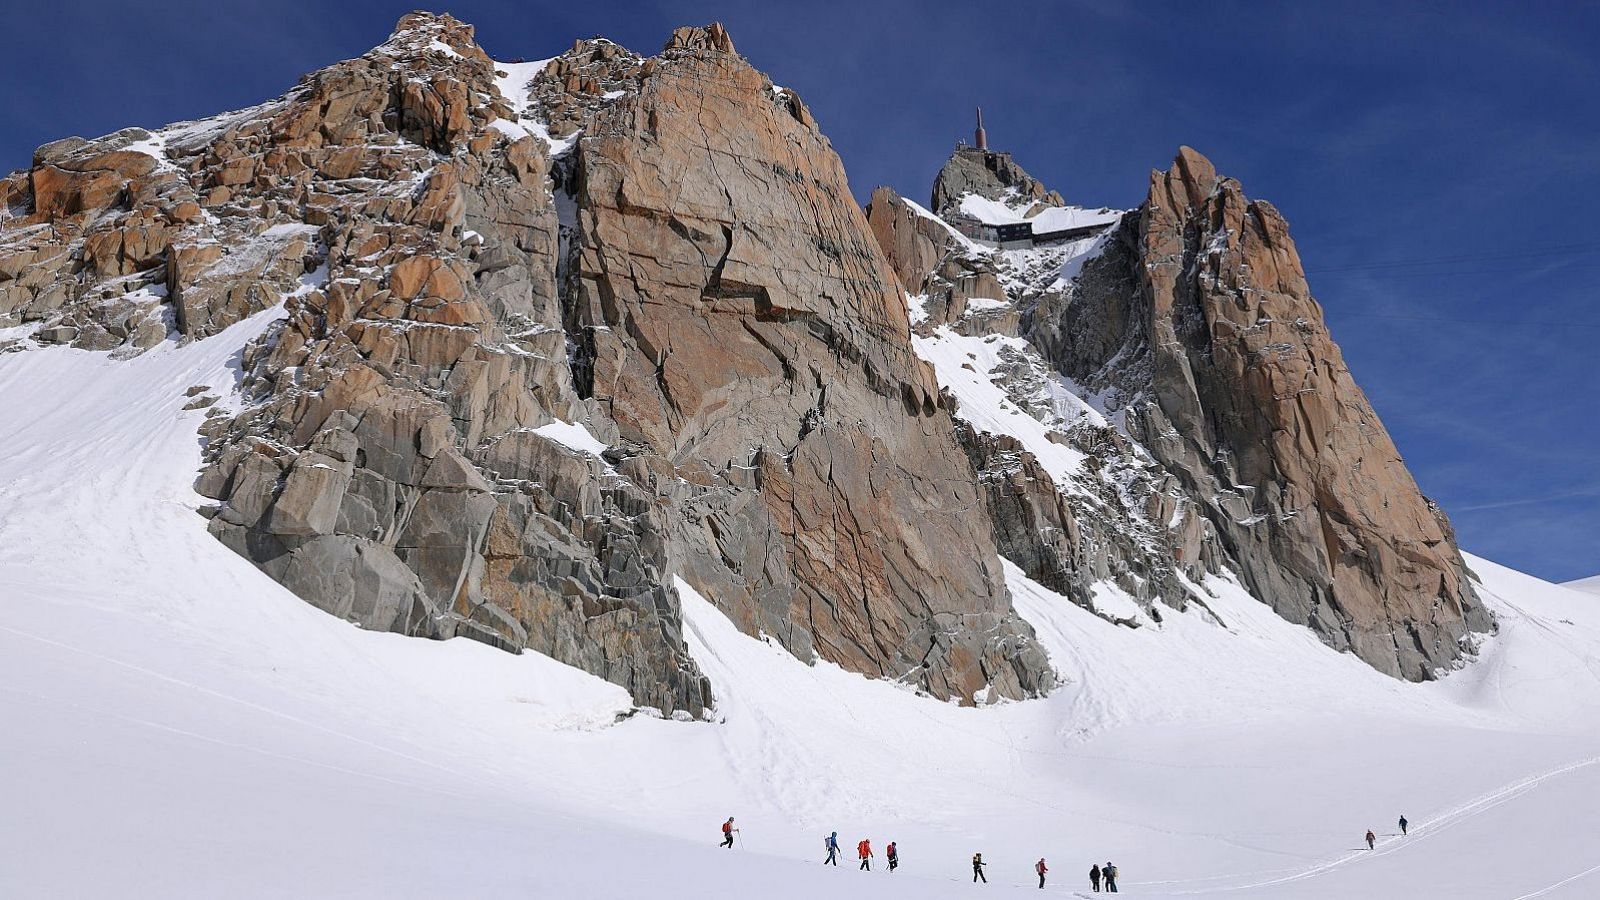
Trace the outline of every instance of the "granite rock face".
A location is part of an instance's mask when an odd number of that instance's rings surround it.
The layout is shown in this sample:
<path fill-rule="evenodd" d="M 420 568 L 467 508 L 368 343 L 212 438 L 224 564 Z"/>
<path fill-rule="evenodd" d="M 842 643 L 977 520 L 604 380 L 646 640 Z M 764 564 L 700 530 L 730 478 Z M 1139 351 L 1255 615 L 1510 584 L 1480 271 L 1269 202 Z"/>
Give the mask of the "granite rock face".
<path fill-rule="evenodd" d="M 696 486 L 676 502 L 682 566 L 691 579 L 749 631 L 773 634 L 803 659 L 815 653 L 859 671 L 912 680 L 940 696 L 1026 696 L 1046 688 L 1048 667 L 1010 606 L 972 476 L 930 373 L 911 351 L 905 307 L 893 275 L 850 195 L 842 167 L 802 103 L 739 58 L 721 28 L 678 30 L 660 56 L 641 65 L 637 94 L 594 115 L 575 154 L 569 183 L 577 213 L 570 262 L 570 325 L 578 336 L 578 391 L 615 422 L 621 439 Z M 953 544 L 972 548 L 969 555 L 942 552 Z"/>
<path fill-rule="evenodd" d="M 1061 196 L 1027 173 L 1007 152 L 967 147 L 961 147 L 955 151 L 936 177 L 931 193 L 931 209 L 941 215 L 950 214 L 964 195 L 973 194 L 992 200 L 1008 197 L 1048 206 L 1063 206 L 1064 202 Z"/>
<path fill-rule="evenodd" d="M 803 659 L 821 658 L 963 702 L 1032 696 L 1054 683 L 1047 660 L 1011 607 L 974 473 L 929 370 L 914 354 L 897 281 L 852 200 L 839 162 L 802 103 L 744 62 L 721 26 L 678 30 L 658 57 L 642 58 L 604 40 L 583 41 L 544 67 L 490 61 L 464 23 L 416 12 L 372 52 L 309 75 L 283 98 L 206 121 L 46 145 L 28 169 L 0 180 L 0 197 L 16 217 L 0 237 L 0 324 L 33 327 L 28 343 L 56 341 L 132 355 L 167 338 L 201 340 L 281 303 L 283 320 L 243 352 L 240 413 L 213 410 L 204 427 L 207 464 L 196 484 L 214 535 L 307 601 L 364 626 L 433 638 L 466 636 L 514 651 L 530 647 L 625 686 L 642 706 L 698 717 L 713 699 L 686 647 L 672 576 L 684 577 L 750 634 L 770 634 Z"/>
<path fill-rule="evenodd" d="M 1030 446 L 1013 435 L 974 425 L 959 407 L 957 435 L 977 471 L 999 552 L 1034 580 L 1105 617 L 1130 625 L 1160 621 L 1160 606 L 1181 610 L 1206 601 L 1181 579 L 1197 583 L 1220 568 L 1213 533 L 1171 476 L 1111 423 L 1079 401 L 1062 402 L 1067 394 L 1053 365 L 1025 335 L 1024 326 L 1045 299 L 1059 296 L 1061 268 L 1099 250 L 1092 240 L 1005 254 L 964 237 L 946 222 L 904 200 L 889 188 L 878 188 L 868 208 L 869 223 L 917 308 L 916 339 L 929 353 L 955 353 L 969 360 L 959 368 L 977 370 L 975 348 L 998 346 L 983 373 L 1010 405 L 1005 416 L 1027 416 L 1044 426 L 1046 446 Z M 1142 621 L 1097 604 L 1095 597 L 1101 585 L 1113 585 L 1144 608 Z M 1039 450 L 1063 447 L 1083 459 L 1075 472 L 1055 474 L 1037 458 Z M 1011 194 L 1017 208 L 1029 208 L 1040 201 Z M 1033 180 L 1018 168 L 1018 179 Z M 964 164 L 953 159 L 947 170 Z"/>
<path fill-rule="evenodd" d="M 802 100 L 748 65 L 721 26 L 678 29 L 653 58 L 592 38 L 545 64 L 495 63 L 452 17 L 413 12 L 379 48 L 309 75 L 280 99 L 201 121 L 49 143 L 0 183 L 0 326 L 10 330 L 0 352 L 57 343 L 129 357 L 167 340 L 205 340 L 270 309 L 282 319 L 243 351 L 235 404 L 193 388 L 206 449 L 196 486 L 211 533 L 309 603 L 366 627 L 431 638 L 465 636 L 513 651 L 532 648 L 627 687 L 641 706 L 694 718 L 714 700 L 686 645 L 674 577 L 688 581 L 749 634 L 770 636 L 792 652 L 965 703 L 1039 695 L 1055 684 L 1050 664 L 1009 601 L 1001 557 L 1098 615 L 1134 628 L 1206 601 L 1206 579 L 1233 574 L 1282 614 L 1397 677 L 1424 678 L 1459 658 L 1467 635 L 1493 626 L 1472 591 L 1445 519 L 1419 492 L 1327 334 L 1281 217 L 1190 151 L 1152 181 L 1148 202 L 1101 234 L 1002 254 L 883 189 L 865 213 L 854 204 L 842 166 Z M 939 173 L 932 206 L 948 218 L 974 193 L 1028 218 L 1063 201 L 1003 153 L 965 148 Z M 988 409 L 962 408 L 961 387 L 987 392 Z"/>
<path fill-rule="evenodd" d="M 1082 382 L 1117 391 L 1130 398 L 1128 428 L 1202 504 L 1247 585 L 1287 619 L 1308 625 L 1336 648 L 1349 650 L 1387 674 L 1420 681 L 1459 659 L 1467 633 L 1489 630 L 1493 622 L 1474 593 L 1445 515 L 1419 491 L 1385 429 L 1345 364 L 1310 291 L 1285 219 L 1269 202 L 1248 199 L 1236 181 L 1218 176 L 1208 159 L 1185 147 L 1169 170 L 1152 174 L 1148 200 L 1118 239 L 1122 246 L 1068 304 L 1081 307 L 1065 319 L 1121 323 L 1122 341 L 1113 339 L 1113 328 L 1066 328 L 1052 336 L 1063 371 Z"/>
<path fill-rule="evenodd" d="M 1219 177 L 1205 158 L 1185 147 L 1169 172 L 1153 174 L 1147 203 L 1097 237 L 1002 254 L 958 234 L 945 223 L 881 188 L 868 210 L 873 231 L 922 314 L 919 329 L 931 346 L 985 333 L 1014 339 L 1014 361 L 986 373 L 1028 414 L 1054 428 L 1049 439 L 1078 447 L 1090 463 L 1063 484 L 1050 478 L 1028 446 L 962 423 L 963 440 L 986 487 L 999 550 L 1031 576 L 1087 606 L 1095 584 L 1110 580 L 1135 598 L 1178 608 L 1205 597 L 1195 587 L 1208 575 L 1231 573 L 1279 613 L 1390 675 L 1420 681 L 1460 661 L 1474 633 L 1495 627 L 1473 590 L 1444 514 L 1421 494 L 1372 408 L 1348 371 L 1309 291 L 1285 221 L 1272 205 L 1246 198 L 1236 181 Z M 952 214 L 964 191 L 1003 200 L 1019 213 L 1042 202 L 1043 188 L 1024 172 L 994 177 L 970 149 L 957 151 L 935 184 L 935 206 Z M 1069 423 L 1040 398 L 1039 379 L 1055 378 L 1059 392 L 1090 399 L 1112 428 L 1096 428 L 1089 414 Z M 973 296 L 1000 297 L 979 315 L 970 311 Z"/>

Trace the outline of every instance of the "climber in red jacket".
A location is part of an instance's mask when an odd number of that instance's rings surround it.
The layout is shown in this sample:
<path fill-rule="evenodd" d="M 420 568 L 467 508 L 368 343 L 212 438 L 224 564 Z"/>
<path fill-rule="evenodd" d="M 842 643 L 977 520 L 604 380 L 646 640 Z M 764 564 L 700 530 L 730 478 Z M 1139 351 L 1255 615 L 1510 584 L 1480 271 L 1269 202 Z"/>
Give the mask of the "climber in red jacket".
<path fill-rule="evenodd" d="M 858 853 L 860 860 L 860 869 L 870 871 L 871 865 L 872 853 L 869 839 L 862 839 L 858 845 Z"/>

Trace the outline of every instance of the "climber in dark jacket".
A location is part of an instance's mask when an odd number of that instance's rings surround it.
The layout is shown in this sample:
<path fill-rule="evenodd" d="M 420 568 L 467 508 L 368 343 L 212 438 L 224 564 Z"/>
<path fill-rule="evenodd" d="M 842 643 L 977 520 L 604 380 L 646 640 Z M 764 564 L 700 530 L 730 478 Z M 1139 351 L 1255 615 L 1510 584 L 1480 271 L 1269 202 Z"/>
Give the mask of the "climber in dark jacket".
<path fill-rule="evenodd" d="M 1099 892 L 1101 888 L 1101 883 L 1102 873 L 1098 864 L 1094 864 L 1091 869 L 1089 875 L 1093 892 Z"/>

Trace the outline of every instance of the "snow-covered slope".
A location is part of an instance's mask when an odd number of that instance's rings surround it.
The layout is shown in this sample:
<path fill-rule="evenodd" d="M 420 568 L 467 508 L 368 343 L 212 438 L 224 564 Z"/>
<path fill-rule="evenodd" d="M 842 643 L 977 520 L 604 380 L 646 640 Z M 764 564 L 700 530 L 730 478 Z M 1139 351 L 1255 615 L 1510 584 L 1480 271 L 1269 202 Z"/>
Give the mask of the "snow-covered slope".
<path fill-rule="evenodd" d="M 1564 583 L 1563 586 L 1569 589 L 1591 594 L 1600 595 L 1600 575 L 1584 578 Z"/>
<path fill-rule="evenodd" d="M 1084 891 L 1090 862 L 1116 861 L 1126 891 L 1145 896 L 1579 898 L 1600 891 L 1600 856 L 1586 823 L 1600 797 L 1600 608 L 1587 596 L 1473 559 L 1501 625 L 1473 665 L 1434 684 L 1403 684 L 1330 649 L 1224 579 L 1200 585 L 1221 628 L 1199 608 L 1136 630 L 1112 625 L 1006 569 L 1020 612 L 1034 625 L 1066 684 L 1046 700 L 974 709 L 944 704 L 825 665 L 805 666 L 774 644 L 748 637 L 680 582 L 689 647 L 721 698 L 715 723 L 681 723 L 633 714 L 623 690 L 532 653 L 515 656 L 462 640 L 436 643 L 361 631 L 305 604 L 207 535 L 190 484 L 200 456 L 185 389 L 200 383 L 226 394 L 240 347 L 274 315 L 268 312 L 201 343 L 164 346 L 128 362 L 65 348 L 0 355 L 0 433 L 7 437 L 0 463 L 0 690 L 1 896 L 50 897 L 917 897 L 967 896 L 973 851 L 989 861 L 990 892 L 1033 891 L 1032 862 L 1047 858 L 1055 891 Z M 821 868 L 821 836 L 836 829 L 847 848 L 861 837 L 898 841 L 904 863 L 895 874 Z M 734 852 L 715 849 L 716 827 L 730 814 L 743 829 Z M 1367 827 L 1381 834 L 1376 852 L 1357 848 Z M 1413 822 L 1409 839 L 1391 834 L 1402 812 Z"/>

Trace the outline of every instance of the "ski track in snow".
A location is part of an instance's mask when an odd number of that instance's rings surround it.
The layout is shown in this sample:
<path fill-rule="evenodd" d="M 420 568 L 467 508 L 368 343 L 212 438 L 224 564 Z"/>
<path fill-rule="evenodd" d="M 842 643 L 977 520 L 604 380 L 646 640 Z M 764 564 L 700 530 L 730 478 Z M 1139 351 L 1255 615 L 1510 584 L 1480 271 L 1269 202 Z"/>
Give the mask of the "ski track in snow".
<path fill-rule="evenodd" d="M 1410 850 L 1419 843 L 1469 819 L 1534 790 L 1550 780 L 1600 763 L 1600 755 L 1522 779 L 1480 796 L 1420 823 L 1413 823 L 1408 835 L 1388 834 L 1371 850 L 1357 849 L 1286 876 L 1217 888 L 1173 891 L 1172 896 L 1183 896 L 1230 892 L 1281 885 L 1325 875 L 1340 867 Z M 1130 885 L 1180 885 L 1188 882 L 1182 879 L 1173 881 L 1145 882 L 1129 882 Z M 1564 884 L 1587 874 L 1589 870 L 1560 883 Z M 1214 876 L 1211 880 L 1244 876 Z M 1524 896 L 1530 897 L 1543 895 L 1544 891 Z"/>
<path fill-rule="evenodd" d="M 1596 865 L 1563 879 L 1537 891 L 1520 895 L 1512 900 L 1532 900 L 1532 898 L 1547 896 L 1557 889 L 1572 883 L 1600 871 L 1600 865 Z"/>

